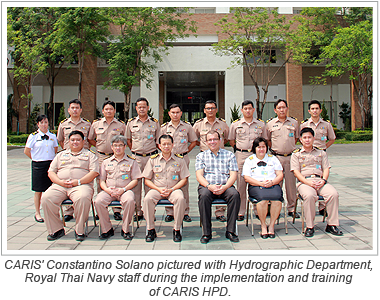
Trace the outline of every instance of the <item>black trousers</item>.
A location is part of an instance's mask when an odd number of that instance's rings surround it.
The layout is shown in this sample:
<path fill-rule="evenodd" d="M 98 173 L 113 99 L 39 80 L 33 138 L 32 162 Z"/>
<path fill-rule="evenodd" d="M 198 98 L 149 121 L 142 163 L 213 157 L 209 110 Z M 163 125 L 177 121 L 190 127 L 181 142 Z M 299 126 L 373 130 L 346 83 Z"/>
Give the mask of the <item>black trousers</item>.
<path fill-rule="evenodd" d="M 215 195 L 205 187 L 200 185 L 198 188 L 198 205 L 200 214 L 200 218 L 203 226 L 203 235 L 211 235 L 211 204 L 214 199 L 224 199 L 227 203 L 227 230 L 234 233 L 239 210 L 240 208 L 240 195 L 238 191 L 233 186 L 227 189 L 223 194 L 219 195 Z"/>

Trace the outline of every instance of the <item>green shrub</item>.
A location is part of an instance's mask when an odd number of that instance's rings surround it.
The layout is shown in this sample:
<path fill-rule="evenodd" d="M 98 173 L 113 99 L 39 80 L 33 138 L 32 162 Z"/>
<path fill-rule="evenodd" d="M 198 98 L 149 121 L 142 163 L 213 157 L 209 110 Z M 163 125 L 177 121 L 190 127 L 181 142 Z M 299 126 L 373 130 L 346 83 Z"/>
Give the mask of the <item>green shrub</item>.
<path fill-rule="evenodd" d="M 352 133 L 347 133 L 345 137 L 347 141 L 372 141 L 373 137 L 373 135 L 372 133 L 368 133 L 356 134 L 358 133 L 350 132 Z"/>
<path fill-rule="evenodd" d="M 28 138 L 29 134 L 24 134 L 20 135 L 15 135 L 7 136 L 7 142 L 12 144 L 17 143 L 26 143 L 26 142 Z"/>
<path fill-rule="evenodd" d="M 336 131 L 335 133 L 336 135 L 336 139 L 343 139 L 347 136 L 345 135 L 349 132 L 341 131 Z"/>

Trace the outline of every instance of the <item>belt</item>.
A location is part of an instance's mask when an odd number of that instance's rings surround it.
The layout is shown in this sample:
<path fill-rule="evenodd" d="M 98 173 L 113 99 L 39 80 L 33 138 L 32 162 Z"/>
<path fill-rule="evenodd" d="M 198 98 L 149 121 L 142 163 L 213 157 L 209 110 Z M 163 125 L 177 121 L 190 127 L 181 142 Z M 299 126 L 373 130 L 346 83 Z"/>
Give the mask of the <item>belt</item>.
<path fill-rule="evenodd" d="M 321 178 L 321 176 L 317 175 L 312 175 L 305 177 L 306 178 Z"/>
<path fill-rule="evenodd" d="M 250 150 L 244 150 L 236 148 L 237 151 L 244 152 L 252 152 L 251 148 Z"/>
<path fill-rule="evenodd" d="M 108 156 L 112 156 L 114 154 L 112 153 L 105 153 L 98 151 L 97 150 L 98 153 L 104 155 Z"/>
<path fill-rule="evenodd" d="M 276 155 L 280 156 L 284 156 L 285 157 L 293 155 L 291 154 L 293 153 L 286 154 L 282 154 L 278 153 L 275 151 L 271 149 L 270 150 L 272 154 L 278 156 Z"/>
<path fill-rule="evenodd" d="M 144 154 L 142 154 L 131 151 L 133 155 L 134 154 L 135 155 L 144 157 L 153 155 L 158 153 L 158 150 L 156 150 L 150 153 Z"/>

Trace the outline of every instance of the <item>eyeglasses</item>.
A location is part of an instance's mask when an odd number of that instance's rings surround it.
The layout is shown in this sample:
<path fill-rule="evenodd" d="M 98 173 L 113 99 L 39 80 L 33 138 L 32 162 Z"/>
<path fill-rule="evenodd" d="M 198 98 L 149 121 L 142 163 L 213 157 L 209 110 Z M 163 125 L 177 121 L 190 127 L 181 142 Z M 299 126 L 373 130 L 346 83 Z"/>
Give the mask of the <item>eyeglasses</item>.
<path fill-rule="evenodd" d="M 207 142 L 215 142 L 219 141 L 219 139 L 208 139 Z"/>
<path fill-rule="evenodd" d="M 218 108 L 215 107 L 207 107 L 209 108 L 205 108 L 205 110 L 214 110 Z"/>
<path fill-rule="evenodd" d="M 112 144 L 112 147 L 115 148 L 122 148 L 126 146 L 123 144 Z"/>

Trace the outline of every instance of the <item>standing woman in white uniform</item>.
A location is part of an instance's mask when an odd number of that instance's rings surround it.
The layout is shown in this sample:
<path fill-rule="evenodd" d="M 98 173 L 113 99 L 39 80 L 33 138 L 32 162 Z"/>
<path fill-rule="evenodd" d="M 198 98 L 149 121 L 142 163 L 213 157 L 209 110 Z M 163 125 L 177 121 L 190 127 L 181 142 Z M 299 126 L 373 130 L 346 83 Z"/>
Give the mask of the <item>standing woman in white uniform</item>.
<path fill-rule="evenodd" d="M 51 133 L 48 128 L 49 124 L 48 119 L 46 115 L 41 115 L 37 117 L 37 122 L 38 130 L 30 134 L 25 146 L 24 152 L 28 157 L 32 159 L 32 191 L 36 192 L 34 193 L 35 214 L 34 219 L 38 222 L 42 223 L 45 220 L 41 217 L 40 210 L 40 205 L 42 192 L 45 192 L 52 183 L 48 175 L 48 171 L 51 161 L 53 160 L 58 149 L 58 142 L 55 134 Z"/>

